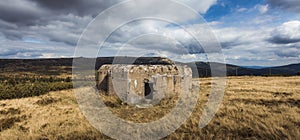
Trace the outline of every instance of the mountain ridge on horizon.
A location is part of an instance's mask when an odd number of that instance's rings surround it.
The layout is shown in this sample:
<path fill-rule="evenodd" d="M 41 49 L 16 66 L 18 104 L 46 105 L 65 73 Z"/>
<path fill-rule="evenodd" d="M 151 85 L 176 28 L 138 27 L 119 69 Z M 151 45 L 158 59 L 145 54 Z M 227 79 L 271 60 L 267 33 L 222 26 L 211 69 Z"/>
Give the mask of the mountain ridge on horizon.
<path fill-rule="evenodd" d="M 0 58 L 0 60 L 49 60 L 66 59 L 77 59 L 81 58 L 86 59 L 94 59 L 96 58 L 82 57 L 54 57 L 52 58 Z M 299 63 L 289 63 L 281 65 L 270 66 L 254 65 L 241 65 L 229 63 L 223 63 L 223 64 L 236 66 L 246 68 L 260 69 L 263 68 L 270 68 L 286 66 L 293 65 L 300 65 L 300 61 Z M 164 57 L 139 57 L 123 56 L 117 56 L 117 57 L 134 58 L 166 58 Z M 218 63 L 222 64 L 219 62 L 213 62 L 197 61 L 191 61 L 189 62 L 179 62 L 182 63 L 195 63 L 199 62 L 206 63 Z M 108 56 L 106 57 L 96 57 L 99 58 L 117 58 L 112 56 Z"/>
<path fill-rule="evenodd" d="M 16 69 L 16 71 L 19 69 L 24 70 L 29 69 L 33 66 L 68 66 L 72 66 L 74 59 L 82 59 L 83 62 L 90 59 L 94 59 L 95 58 L 76 57 L 72 58 L 52 58 L 30 59 L 0 59 L 0 67 L 1 71 Z M 239 76 L 252 75 L 256 76 L 271 75 L 284 75 L 291 76 L 299 74 L 300 70 L 300 63 L 296 63 L 294 64 L 290 64 L 281 66 L 267 67 L 263 67 L 258 69 L 256 68 L 252 68 L 230 64 L 225 64 L 227 68 L 227 76 Z M 195 62 L 191 62 L 187 63 L 179 62 L 174 62 L 177 63 L 185 64 L 189 65 L 196 64 L 199 76 L 202 77 L 206 77 L 210 76 L 210 63 L 214 63 L 217 65 L 224 65 L 223 63 L 213 62 L 206 62 L 199 61 Z M 137 61 L 136 64 L 168 64 L 168 62 L 162 61 L 163 57 L 142 57 L 138 58 L 134 57 L 118 57 L 121 58 L 127 58 L 134 61 Z M 98 57 L 95 70 L 104 64 L 111 64 L 114 60 L 115 57 Z"/>

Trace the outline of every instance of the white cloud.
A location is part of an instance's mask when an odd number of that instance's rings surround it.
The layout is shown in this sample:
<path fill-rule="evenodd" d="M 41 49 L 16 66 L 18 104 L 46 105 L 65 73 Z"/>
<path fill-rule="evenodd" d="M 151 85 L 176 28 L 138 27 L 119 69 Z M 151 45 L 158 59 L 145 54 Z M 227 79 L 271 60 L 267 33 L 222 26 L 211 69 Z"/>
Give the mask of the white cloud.
<path fill-rule="evenodd" d="M 224 48 L 224 52 L 228 63 L 243 65 L 260 65 L 271 66 L 275 64 L 278 65 L 284 65 L 288 63 L 299 63 L 300 57 L 300 42 L 287 42 L 291 40 L 283 40 L 286 42 L 282 42 L 282 40 L 275 40 L 279 43 L 270 42 L 270 38 L 274 39 L 274 35 L 275 36 L 283 38 L 294 39 L 298 39 L 299 35 L 299 21 L 288 21 L 277 27 L 268 27 L 264 26 L 260 27 L 245 27 L 239 28 L 235 27 L 225 28 L 220 27 L 218 28 L 214 28 L 214 31 L 219 39 Z"/>
<path fill-rule="evenodd" d="M 246 8 L 240 8 L 236 10 L 239 12 L 243 12 L 249 10 Z"/>
<path fill-rule="evenodd" d="M 13 41 L 5 40 L 0 43 L 0 58 L 40 58 L 44 56 L 50 56 L 50 54 L 55 54 L 56 57 L 69 56 L 73 56 L 74 51 L 74 47 L 61 43 L 49 43 L 45 44 L 33 43 L 17 41 Z"/>
<path fill-rule="evenodd" d="M 81 34 L 84 29 L 97 13 L 122 0 L 115 0 L 111 1 L 101 0 L 93 0 L 89 1 L 73 0 L 59 1 L 52 3 L 50 1 L 30 0 L 6 0 L 0 2 L 0 57 L 21 58 L 55 57 L 62 56 L 72 56 L 74 47 Z M 298 54 L 300 54 L 300 21 L 291 21 L 284 23 L 280 26 L 274 27 L 265 24 L 274 21 L 274 17 L 268 14 L 271 8 L 275 6 L 295 11 L 299 10 L 298 0 L 267 0 L 268 4 L 264 5 L 258 5 L 250 12 L 259 12 L 260 14 L 244 22 L 244 26 L 235 27 L 222 27 L 223 22 L 214 22 L 208 23 L 212 28 L 223 46 L 223 50 L 229 62 L 242 65 L 257 65 L 258 63 L 262 65 L 283 64 L 295 62 L 300 59 Z M 164 56 L 172 56 L 179 59 L 193 59 L 198 58 L 197 54 L 188 54 L 178 53 L 188 49 L 192 52 L 199 52 L 204 51 L 195 49 L 197 45 L 190 35 L 180 28 L 171 26 L 167 23 L 155 20 L 141 21 L 126 25 L 122 27 L 109 38 L 104 50 L 105 55 L 113 54 L 126 43 L 122 49 L 124 54 L 160 54 Z M 134 14 L 141 15 L 150 15 L 154 17 L 158 17 L 173 18 L 186 24 L 186 22 L 197 17 L 181 10 L 177 6 L 164 1 L 153 0 L 155 1 L 136 0 L 136 1 L 126 6 L 116 10 L 126 11 L 121 14 L 117 14 L 108 16 L 103 28 L 94 30 L 91 34 L 104 33 L 108 32 L 118 26 L 118 23 Z M 205 14 L 211 6 L 217 3 L 217 0 L 177 0 L 179 3 L 183 3 L 195 9 L 198 13 Z M 212 37 L 209 33 L 210 29 L 204 27 L 202 22 L 190 25 L 183 25 L 188 29 L 192 31 L 205 42 L 209 42 Z M 155 33 L 163 36 L 157 37 L 144 37 L 127 43 L 131 39 L 145 33 Z M 36 43 L 28 41 L 22 42 L 23 39 L 30 38 L 43 41 L 41 43 Z M 86 40 L 105 38 L 101 36 L 91 36 Z M 251 9 L 239 8 L 236 12 L 244 12 Z M 66 3 L 73 1 L 66 7 L 61 7 Z M 96 41 L 94 47 L 99 47 Z M 259 27 L 253 27 L 257 25 L 264 25 Z M 185 47 L 181 46 L 184 43 Z"/>
<path fill-rule="evenodd" d="M 179 2 L 186 4 L 197 11 L 203 14 L 204 14 L 208 11 L 211 6 L 217 3 L 217 0 L 176 0 Z"/>
<path fill-rule="evenodd" d="M 266 14 L 264 13 L 268 12 L 269 8 L 269 5 L 258 5 L 255 7 L 261 14 Z"/>
<path fill-rule="evenodd" d="M 63 56 L 67 54 L 71 56 L 69 52 L 59 46 L 69 48 L 76 45 L 78 39 L 85 28 L 95 15 L 114 4 L 123 1 L 121 0 L 111 0 L 113 1 L 99 0 L 84 1 L 78 0 L 53 1 L 27 0 L 5 0 L 0 2 L 0 31 L 1 49 L 0 53 L 1 57 L 19 57 L 23 56 L 27 58 L 31 56 L 34 57 L 40 57 L 59 56 L 57 55 L 53 55 L 53 51 Z M 115 24 L 131 15 L 145 15 L 149 14 L 150 15 L 176 19 L 179 21 L 185 22 L 196 17 L 177 8 L 179 7 L 166 1 L 161 1 L 157 0 L 151 1 L 137 0 L 117 10 L 126 11 L 115 15 L 110 15 L 109 19 L 103 28 L 95 30 L 95 34 L 98 32 L 105 32 L 110 30 L 115 27 Z M 116 41 L 123 41 L 136 35 L 145 32 L 152 32 L 156 30 L 168 36 L 171 34 L 180 37 L 186 38 L 187 35 L 178 30 L 174 30 L 163 28 L 168 23 L 148 22 L 144 22 L 143 24 L 137 25 L 127 26 L 128 30 L 117 36 L 111 37 Z M 204 14 L 218 0 L 208 0 L 204 1 L 192 0 L 178 0 L 179 3 L 185 4 L 193 8 L 198 12 Z M 65 51 L 57 51 L 52 49 L 57 47 L 56 45 Z M 37 45 L 37 40 L 41 42 Z"/>
<path fill-rule="evenodd" d="M 272 37 L 269 40 L 270 42 L 278 44 L 288 44 L 300 42 L 300 21 L 289 21 L 282 24 L 282 25 L 273 30 L 273 32 L 271 34 Z"/>

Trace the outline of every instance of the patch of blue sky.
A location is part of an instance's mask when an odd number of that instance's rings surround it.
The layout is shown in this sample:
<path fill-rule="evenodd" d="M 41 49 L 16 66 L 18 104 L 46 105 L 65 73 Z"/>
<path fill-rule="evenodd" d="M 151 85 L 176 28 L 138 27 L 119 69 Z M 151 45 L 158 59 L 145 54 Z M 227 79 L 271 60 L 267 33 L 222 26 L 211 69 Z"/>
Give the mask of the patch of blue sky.
<path fill-rule="evenodd" d="M 212 6 L 206 13 L 205 15 L 204 13 L 204 18 L 209 22 L 213 21 L 217 21 L 221 19 L 225 16 L 230 15 L 233 13 L 237 12 L 238 10 L 245 9 L 249 9 L 254 7 L 259 4 L 264 4 L 264 0 L 218 0 L 217 4 Z"/>
<path fill-rule="evenodd" d="M 278 8 L 274 8 L 269 5 L 267 6 L 267 10 L 264 14 L 259 10 L 259 6 L 265 6 L 268 4 L 263 0 L 225 0 L 223 1 L 219 0 L 217 4 L 211 7 L 208 12 L 203 16 L 207 22 L 217 22 L 222 23 L 215 26 L 220 27 L 237 27 L 242 28 L 242 27 L 246 28 L 267 27 L 275 27 L 280 25 L 285 22 L 293 20 L 300 20 L 300 14 L 286 11 Z"/>
<path fill-rule="evenodd" d="M 214 5 L 204 14 L 203 15 L 199 13 L 199 17 L 180 23 L 180 25 L 185 26 L 187 25 L 200 24 L 207 22 L 219 22 L 223 23 L 219 26 L 239 26 L 243 24 L 245 23 L 243 22 L 249 22 L 250 19 L 253 19 L 257 17 L 260 13 L 255 7 L 258 5 L 264 5 L 264 0 L 218 0 L 217 4 Z M 172 24 L 167 25 L 168 28 L 173 28 L 177 26 L 173 24 Z"/>
<path fill-rule="evenodd" d="M 28 43 L 41 44 L 48 44 L 46 43 L 48 42 L 43 40 L 30 37 L 24 37 L 22 40 L 22 42 Z"/>

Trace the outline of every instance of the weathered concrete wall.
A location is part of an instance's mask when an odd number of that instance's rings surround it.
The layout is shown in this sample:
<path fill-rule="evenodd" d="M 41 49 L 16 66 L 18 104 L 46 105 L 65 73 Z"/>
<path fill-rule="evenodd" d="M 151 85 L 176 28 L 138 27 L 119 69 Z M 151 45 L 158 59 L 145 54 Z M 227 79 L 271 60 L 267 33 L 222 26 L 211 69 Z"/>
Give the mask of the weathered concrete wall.
<path fill-rule="evenodd" d="M 177 95 L 182 91 L 188 92 L 191 88 L 192 76 L 192 72 L 190 68 L 186 66 L 170 65 L 103 65 L 98 71 L 98 83 L 97 85 L 98 89 L 104 91 L 108 94 L 116 94 L 123 100 L 132 103 L 138 102 L 139 100 L 146 99 L 159 100 L 166 97 Z"/>

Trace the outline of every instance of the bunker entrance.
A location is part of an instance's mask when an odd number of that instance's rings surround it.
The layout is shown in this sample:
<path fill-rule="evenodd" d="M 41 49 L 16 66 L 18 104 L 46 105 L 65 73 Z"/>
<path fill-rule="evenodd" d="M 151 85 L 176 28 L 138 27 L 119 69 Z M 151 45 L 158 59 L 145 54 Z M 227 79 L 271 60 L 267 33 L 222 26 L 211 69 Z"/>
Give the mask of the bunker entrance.
<path fill-rule="evenodd" d="M 153 88 L 153 83 L 145 82 L 144 84 L 144 88 L 145 98 L 148 99 L 153 99 L 153 90 L 152 92 Z"/>
<path fill-rule="evenodd" d="M 101 91 L 106 92 L 108 92 L 108 89 L 109 85 L 108 87 L 109 80 L 108 82 L 109 78 L 107 74 L 103 79 L 102 81 L 98 86 L 99 89 L 101 89 Z"/>

